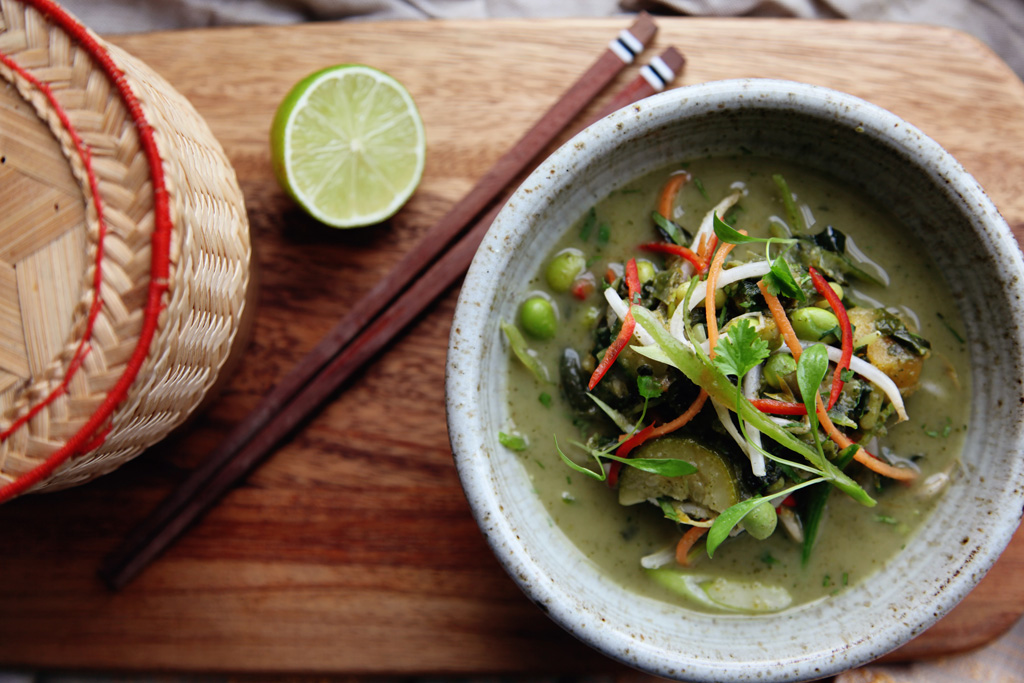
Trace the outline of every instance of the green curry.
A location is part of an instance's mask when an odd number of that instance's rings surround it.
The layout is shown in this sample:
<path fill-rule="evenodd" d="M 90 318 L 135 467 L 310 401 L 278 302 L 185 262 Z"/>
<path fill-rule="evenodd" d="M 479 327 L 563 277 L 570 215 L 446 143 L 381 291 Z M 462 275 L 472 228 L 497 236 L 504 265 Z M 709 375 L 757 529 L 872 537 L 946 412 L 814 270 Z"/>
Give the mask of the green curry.
<path fill-rule="evenodd" d="M 900 550 L 955 475 L 967 418 L 967 354 L 953 296 L 916 241 L 882 210 L 822 175 L 761 159 L 702 159 L 640 178 L 601 201 L 569 229 L 524 290 L 516 318 L 502 324 L 510 346 L 509 417 L 499 439 L 527 468 L 555 524 L 602 570 L 638 592 L 706 611 L 772 612 L 825 597 L 867 577 Z"/>

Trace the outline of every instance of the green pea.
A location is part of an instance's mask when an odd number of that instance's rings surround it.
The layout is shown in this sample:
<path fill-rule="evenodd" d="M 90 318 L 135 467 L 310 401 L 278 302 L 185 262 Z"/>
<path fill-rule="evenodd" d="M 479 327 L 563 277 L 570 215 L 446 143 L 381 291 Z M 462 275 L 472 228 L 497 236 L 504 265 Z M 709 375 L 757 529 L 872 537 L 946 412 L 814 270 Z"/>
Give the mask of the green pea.
<path fill-rule="evenodd" d="M 771 502 L 765 501 L 749 512 L 739 524 L 753 537 L 759 540 L 764 540 L 773 534 L 777 524 L 777 513 Z"/>
<path fill-rule="evenodd" d="M 798 309 L 789 316 L 794 330 L 798 338 L 810 341 L 835 341 L 833 333 L 838 326 L 838 318 L 829 310 L 823 309 L 811 306 Z"/>
<path fill-rule="evenodd" d="M 568 248 L 559 252 L 548 265 L 545 274 L 548 285 L 556 292 L 565 292 L 569 290 L 577 276 L 582 272 L 586 265 L 586 258 L 580 250 L 572 248 Z"/>
<path fill-rule="evenodd" d="M 763 375 L 766 382 L 775 389 L 781 389 L 786 378 L 796 371 L 797 363 L 791 355 L 783 353 L 771 355 L 765 364 Z"/>
<path fill-rule="evenodd" d="M 535 338 L 543 340 L 552 338 L 556 333 L 558 325 L 557 316 L 553 304 L 546 297 L 535 295 L 526 299 L 522 304 L 519 312 L 520 324 L 525 332 Z"/>
<path fill-rule="evenodd" d="M 649 260 L 638 260 L 637 262 L 638 278 L 641 283 L 647 283 L 654 279 L 656 272 L 655 266 Z"/>

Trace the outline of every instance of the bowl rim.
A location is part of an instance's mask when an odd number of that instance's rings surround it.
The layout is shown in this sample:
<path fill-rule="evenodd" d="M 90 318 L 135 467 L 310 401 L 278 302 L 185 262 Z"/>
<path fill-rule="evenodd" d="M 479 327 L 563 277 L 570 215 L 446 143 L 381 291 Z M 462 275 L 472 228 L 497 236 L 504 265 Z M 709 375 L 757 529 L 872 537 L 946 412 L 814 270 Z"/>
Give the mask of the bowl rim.
<path fill-rule="evenodd" d="M 504 517 L 503 505 L 493 486 L 484 453 L 487 447 L 479 407 L 469 400 L 479 388 L 482 353 L 471 352 L 480 346 L 480 333 L 496 288 L 493 280 L 529 231 L 529 215 L 542 200 L 534 190 L 548 179 L 574 164 L 582 150 L 601 146 L 623 122 L 652 121 L 684 102 L 693 109 L 684 119 L 716 108 L 749 107 L 783 108 L 811 104 L 817 114 L 850 125 L 869 118 L 878 130 L 898 130 L 896 146 L 915 164 L 923 168 L 942 166 L 951 190 L 975 206 L 980 225 L 993 249 L 1018 255 L 997 264 L 1008 273 L 1017 312 L 1024 314 L 1024 264 L 1011 230 L 975 179 L 942 146 L 893 113 L 854 96 L 817 85 L 774 79 L 734 79 L 686 86 L 661 93 L 613 114 L 585 129 L 557 150 L 529 176 L 495 220 L 481 246 L 466 277 L 453 320 L 446 371 L 446 403 L 449 434 L 458 474 L 474 515 L 486 539 L 507 572 L 531 600 L 568 632 L 609 656 L 659 676 L 692 680 L 793 680 L 821 677 L 863 664 L 905 643 L 943 616 L 973 588 L 1002 552 L 1021 519 L 1020 501 L 1004 500 L 1000 518 L 988 521 L 989 532 L 972 545 L 970 554 L 942 586 L 868 635 L 804 657 L 793 654 L 778 671 L 765 671 L 765 662 L 732 661 L 719 664 L 687 660 L 684 672 L 667 656 L 585 613 L 578 600 L 547 580 L 545 569 L 521 541 L 513 522 Z M 1024 491 L 1024 462 L 1011 471 L 1003 491 Z M 1024 450 L 1024 421 L 1017 421 L 1010 436 L 1018 453 Z M 1017 358 L 1024 358 L 1024 329 L 1014 332 Z"/>

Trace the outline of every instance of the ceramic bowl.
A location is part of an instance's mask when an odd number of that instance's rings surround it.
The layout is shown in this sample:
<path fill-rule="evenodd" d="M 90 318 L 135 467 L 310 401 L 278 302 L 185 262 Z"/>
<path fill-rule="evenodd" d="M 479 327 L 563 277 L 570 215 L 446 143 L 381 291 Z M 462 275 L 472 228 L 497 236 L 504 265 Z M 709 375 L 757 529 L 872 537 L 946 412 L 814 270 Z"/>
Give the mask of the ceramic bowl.
<path fill-rule="evenodd" d="M 604 654 L 657 676 L 694 681 L 786 681 L 818 678 L 865 663 L 905 643 L 943 616 L 980 580 L 1009 541 L 1020 520 L 1024 488 L 1024 327 L 1006 322 L 1024 320 L 1024 271 L 1020 251 L 1006 224 L 976 181 L 940 146 L 897 116 L 852 96 L 805 84 L 767 80 L 720 81 L 668 91 L 622 110 L 586 129 L 555 153 L 530 176 L 499 215 L 469 269 L 454 318 L 447 365 L 448 426 L 457 469 L 473 513 L 498 559 L 526 594 L 562 627 Z M 963 457 L 963 470 L 945 494 L 945 501 L 907 542 L 906 548 L 872 577 L 833 597 L 769 616 L 726 616 L 700 613 L 633 594 L 608 579 L 552 523 L 519 461 L 497 442 L 507 411 L 504 384 L 509 357 L 498 326 L 499 318 L 514 319 L 518 292 L 506 283 L 525 281 L 534 273 L 563 229 L 624 182 L 675 160 L 735 153 L 741 149 L 821 168 L 894 210 L 903 225 L 922 236 L 932 259 L 945 272 L 979 274 L 954 283 L 972 360 L 971 416 Z"/>

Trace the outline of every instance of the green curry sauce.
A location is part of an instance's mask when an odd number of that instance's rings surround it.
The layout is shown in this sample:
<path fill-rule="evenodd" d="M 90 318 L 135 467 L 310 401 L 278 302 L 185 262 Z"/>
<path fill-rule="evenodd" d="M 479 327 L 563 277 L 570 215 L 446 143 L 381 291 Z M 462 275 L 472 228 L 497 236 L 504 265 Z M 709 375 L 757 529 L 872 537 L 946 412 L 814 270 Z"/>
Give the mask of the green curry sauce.
<path fill-rule="evenodd" d="M 899 466 L 909 460 L 920 471 L 911 483 L 894 482 L 854 462 L 843 470 L 878 503 L 869 508 L 834 488 L 829 495 L 812 544 L 803 543 L 782 522 L 783 515 L 808 529 L 810 490 L 830 485 L 821 483 L 786 496 L 775 532 L 762 541 L 742 532 L 723 541 L 710 558 L 699 540 L 685 568 L 674 561 L 673 549 L 687 526 L 667 518 L 663 506 L 651 504 L 620 505 L 617 490 L 566 465 L 558 448 L 580 466 L 596 470 L 595 461 L 573 442 L 615 438 L 623 432 L 602 412 L 585 416 L 571 404 L 558 380 L 566 348 L 577 351 L 585 381 L 622 322 L 610 313 L 602 291 L 610 277 L 628 299 L 622 280 L 623 264 L 635 257 L 642 276 L 658 273 L 642 298 L 664 308 L 651 293 L 682 262 L 674 256 L 638 249 L 639 244 L 672 241 L 652 220 L 667 178 L 681 166 L 659 170 L 635 181 L 604 199 L 567 231 L 535 277 L 522 289 L 521 301 L 541 297 L 551 304 L 547 318 L 529 313 L 513 322 L 527 347 L 555 381 L 543 382 L 514 357 L 509 366 L 509 416 L 502 435 L 509 456 L 521 459 L 553 521 L 599 569 L 633 591 L 697 610 L 734 612 L 782 609 L 826 597 L 866 579 L 897 553 L 940 498 L 947 479 L 955 475 L 968 417 L 968 359 L 958 315 L 949 287 L 912 236 L 883 211 L 832 180 L 798 167 L 755 158 L 698 160 L 684 166 L 691 178 L 676 195 L 670 218 L 692 239 L 709 210 L 738 187 L 744 193 L 722 218 L 735 229 L 761 236 L 819 236 L 828 225 L 847 238 L 839 253 L 863 274 L 887 282 L 886 286 L 849 273 L 827 279 L 840 285 L 843 302 L 849 310 L 884 308 L 905 325 L 907 339 L 924 339 L 930 344 L 911 392 L 903 391 L 909 420 L 899 423 L 891 415 L 867 444 Z M 709 442 L 741 468 L 745 497 L 778 491 L 750 474 L 750 462 L 724 432 L 710 403 L 674 436 Z M 545 268 L 566 249 L 579 250 L 581 271 L 554 278 L 559 291 L 553 291 Z M 619 358 L 616 378 L 607 375 L 601 382 L 631 382 L 639 365 L 659 366 L 628 350 Z M 728 257 L 725 272 L 735 263 L 765 258 L 765 244 L 738 245 Z M 790 312 L 815 301 L 804 270 L 788 250 L 795 277 L 812 296 L 802 303 L 781 298 Z M 799 215 L 788 214 L 775 174 L 785 179 Z M 834 364 L 830 365 L 821 390 L 827 400 Z M 691 320 L 702 330 L 703 299 Z M 643 410 L 638 405 L 624 410 L 633 422 Z M 640 564 L 644 557 L 662 567 L 654 573 Z M 869 430 L 845 427 L 855 441 Z M 785 244 L 771 246 L 772 257 L 788 252 Z M 754 312 L 764 304 L 755 297 L 745 303 Z M 825 340 L 839 347 L 838 330 Z M 723 309 L 732 305 L 723 293 L 718 300 Z M 644 424 L 657 420 L 653 409 Z"/>

